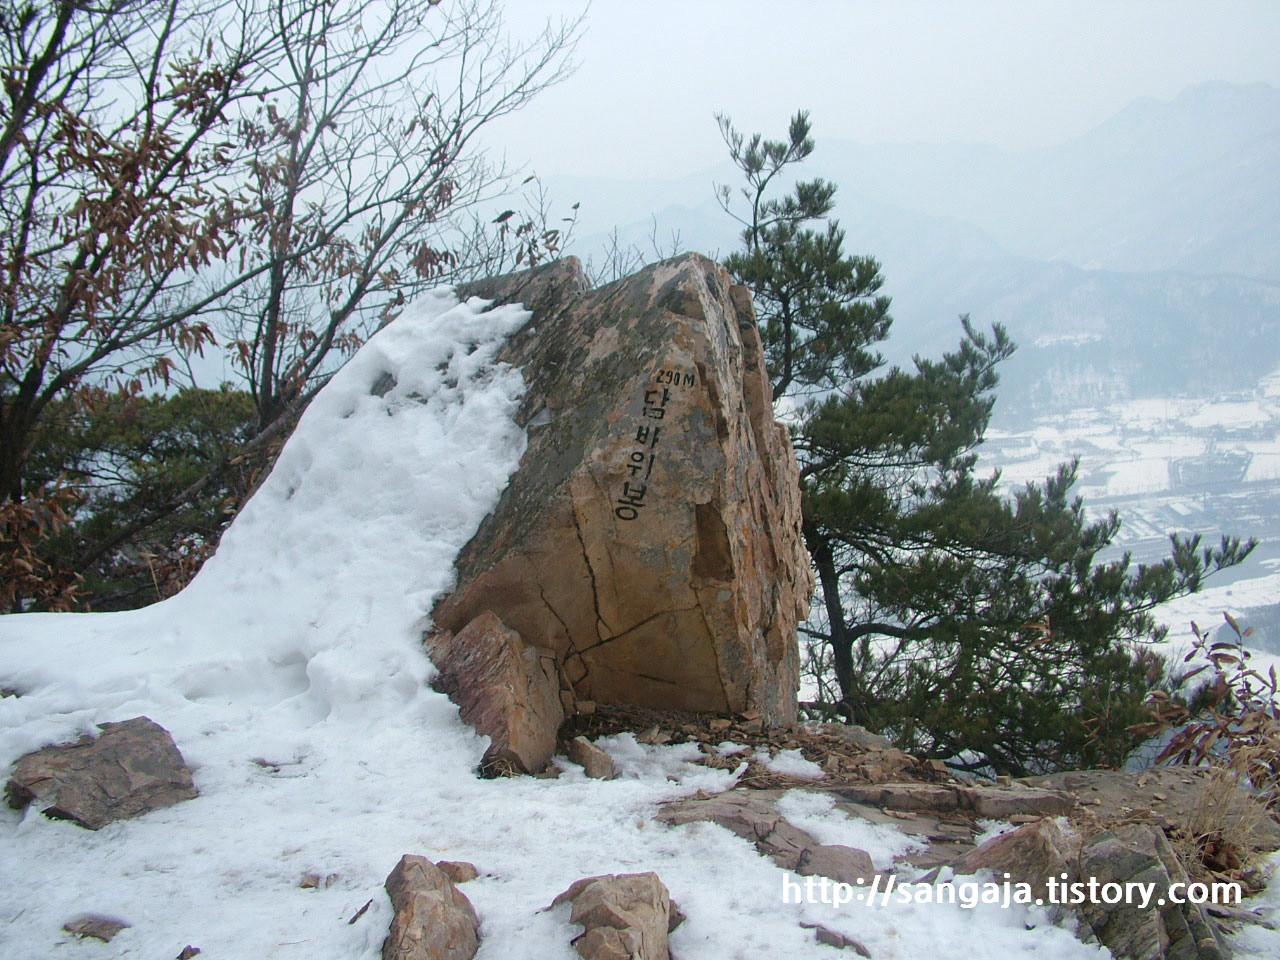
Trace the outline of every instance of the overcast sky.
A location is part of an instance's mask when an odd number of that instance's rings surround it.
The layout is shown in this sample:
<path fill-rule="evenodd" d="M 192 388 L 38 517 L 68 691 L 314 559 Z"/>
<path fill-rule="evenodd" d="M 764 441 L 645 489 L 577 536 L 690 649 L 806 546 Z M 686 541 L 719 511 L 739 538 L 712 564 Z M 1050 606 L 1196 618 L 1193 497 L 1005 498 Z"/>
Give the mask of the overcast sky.
<path fill-rule="evenodd" d="M 1169 99 L 1188 86 L 1211 79 L 1280 84 L 1280 4 L 1274 0 L 779 0 L 594 0 L 588 12 L 574 76 L 504 122 L 495 139 L 513 162 L 530 161 L 537 173 L 670 178 L 703 170 L 725 156 L 712 115 L 727 112 L 741 129 L 779 137 L 795 108 L 810 109 L 815 136 L 863 141 L 982 141 L 1015 148 L 1055 143 L 1082 133 L 1141 96 Z M 531 35 L 547 16 L 575 16 L 587 5 L 579 0 L 507 0 L 507 19 L 516 35 Z"/>

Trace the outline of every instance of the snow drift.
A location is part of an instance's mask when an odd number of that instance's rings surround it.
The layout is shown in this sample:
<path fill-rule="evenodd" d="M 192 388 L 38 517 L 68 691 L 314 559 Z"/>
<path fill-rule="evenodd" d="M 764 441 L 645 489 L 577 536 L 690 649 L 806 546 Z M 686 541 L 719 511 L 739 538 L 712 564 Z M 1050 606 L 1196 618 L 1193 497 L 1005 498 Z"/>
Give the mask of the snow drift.
<path fill-rule="evenodd" d="M 913 905 L 849 910 L 781 903 L 781 871 L 723 828 L 704 823 L 669 829 L 650 820 L 657 803 L 701 789 L 724 790 L 736 775 L 693 765 L 697 747 L 644 747 L 626 735 L 602 742 L 619 763 L 619 780 L 593 782 L 567 761 L 559 780 L 480 780 L 473 773 L 486 744 L 459 722 L 455 706 L 427 686 L 433 670 L 418 641 L 433 601 L 451 586 L 454 557 L 493 506 L 526 447 L 512 416 L 524 387 L 520 373 L 493 361 L 505 335 L 527 319 L 521 308 L 459 302 L 447 290 L 423 298 L 374 338 L 339 372 L 306 412 L 270 476 L 228 531 L 216 554 L 182 594 L 141 611 L 96 615 L 18 615 L 0 618 L 0 686 L 21 694 L 0 699 L 0 771 L 25 752 L 94 731 L 96 724 L 145 714 L 170 730 L 192 769 L 200 797 L 93 833 L 28 811 L 0 810 L 0 956 L 174 957 L 189 943 L 211 958 L 378 958 L 392 912 L 381 882 L 403 853 L 473 861 L 483 876 L 465 887 L 482 921 L 481 957 L 573 957 L 567 910 L 541 911 L 571 881 L 594 874 L 656 870 L 690 918 L 671 939 L 681 959 L 826 955 L 797 921 L 819 921 L 860 938 L 876 957 L 1098 957 L 1036 911 Z M 60 927 L 85 912 L 112 915 L 130 924 L 110 944 L 73 940 Z M 828 842 L 866 842 L 867 825 L 831 820 Z M 312 890 L 298 886 L 307 873 L 334 879 Z M 817 819 L 823 805 L 797 801 L 798 808 Z"/>

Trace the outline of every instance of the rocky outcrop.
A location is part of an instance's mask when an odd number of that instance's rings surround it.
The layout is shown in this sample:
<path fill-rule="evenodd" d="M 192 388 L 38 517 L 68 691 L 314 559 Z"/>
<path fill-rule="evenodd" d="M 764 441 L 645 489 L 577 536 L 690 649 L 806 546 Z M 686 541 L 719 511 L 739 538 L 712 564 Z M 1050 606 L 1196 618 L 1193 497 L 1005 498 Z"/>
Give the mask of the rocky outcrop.
<path fill-rule="evenodd" d="M 145 716 L 99 726 L 102 732 L 97 738 L 86 737 L 70 744 L 47 747 L 18 759 L 5 791 L 10 805 L 19 808 L 36 801 L 47 816 L 69 820 L 94 831 L 113 821 L 131 818 L 198 796 L 189 771 L 169 732 Z"/>
<path fill-rule="evenodd" d="M 428 650 L 440 673 L 435 685 L 459 705 L 462 720 L 492 740 L 481 761 L 481 770 L 490 775 L 541 772 L 555 751 L 557 730 L 564 718 L 559 692 L 559 678 L 553 651 L 529 645 L 488 610 L 472 620 L 458 635 L 433 635 Z"/>
<path fill-rule="evenodd" d="M 458 586 L 433 612 L 437 648 L 489 610 L 528 642 L 554 650 L 575 696 L 580 700 L 723 713 L 757 710 L 771 724 L 795 719 L 798 670 L 796 623 L 807 614 L 813 578 L 799 532 L 798 471 L 786 432 L 772 417 L 770 390 L 750 295 L 710 260 L 689 254 L 590 292 L 574 259 L 461 290 L 530 307 L 532 318 L 509 342 L 499 359 L 522 368 L 528 386 L 518 418 L 528 427 L 529 446 L 501 501 L 457 559 Z"/>
<path fill-rule="evenodd" d="M 942 784 L 903 782 L 846 785 L 831 791 L 844 799 L 889 810 L 942 812 L 953 811 L 976 817 L 1004 819 L 1014 816 L 1056 816 L 1068 814 L 1074 809 L 1075 801 L 1068 796 L 1052 789 L 1017 786 Z"/>
<path fill-rule="evenodd" d="M 383 945 L 382 960 L 471 960 L 477 952 L 479 943 L 479 920 L 469 900 L 455 886 L 446 873 L 425 857 L 405 854 L 387 878 L 385 886 L 394 910 L 390 932 Z"/>
<path fill-rule="evenodd" d="M 1159 826 L 1143 823 L 1127 824 L 1082 841 L 1052 820 L 1041 820 L 987 841 L 952 863 L 957 874 L 969 874 L 986 869 L 1015 883 L 1029 883 L 1035 897 L 1062 905 L 1070 883 L 1070 907 L 1078 912 L 1080 936 L 1095 938 L 1122 960 L 1222 960 L 1229 955 L 1213 920 L 1202 905 L 1177 902 L 1170 888 L 1177 883 L 1185 896 L 1187 875 Z M 1141 884 L 1149 900 L 1145 903 L 1125 884 Z M 1048 879 L 1057 884 L 1056 896 L 1049 891 Z"/>
<path fill-rule="evenodd" d="M 1081 879 L 1096 880 L 1097 885 L 1143 883 L 1154 894 L 1148 907 L 1122 899 L 1112 905 L 1090 897 L 1079 907 L 1082 919 L 1101 943 L 1122 960 L 1224 960 L 1230 955 L 1213 920 L 1200 904 L 1174 902 L 1185 897 L 1189 878 L 1160 828 L 1147 824 L 1129 824 L 1091 838 L 1081 851 L 1078 872 Z M 1172 884 L 1180 884 L 1181 897 L 1170 896 Z"/>
<path fill-rule="evenodd" d="M 779 866 L 803 876 L 821 876 L 844 883 L 854 884 L 869 881 L 876 872 L 870 857 L 865 851 L 848 846 L 820 843 L 804 831 L 787 822 L 767 799 L 738 791 L 730 791 L 719 795 L 674 801 L 664 804 L 655 819 L 674 826 L 700 821 L 714 822 L 754 844 L 761 854 L 770 858 Z"/>
<path fill-rule="evenodd" d="M 674 927 L 672 906 L 667 889 L 655 872 L 634 874 L 609 875 L 580 879 L 554 899 L 552 908 L 567 902 L 572 904 L 570 921 L 583 926 L 584 932 L 572 942 L 577 953 L 586 960 L 669 960 L 668 934 Z"/>
<path fill-rule="evenodd" d="M 1167 832 L 1191 828 L 1198 808 L 1204 804 L 1207 790 L 1218 792 L 1208 768 L 1180 767 L 1153 767 L 1139 771 L 1094 770 L 1068 771 L 1028 778 L 1024 782 L 1033 785 L 1052 789 L 1072 796 L 1081 806 L 1112 814 L 1133 817 L 1159 826 Z M 1220 812 L 1223 818 L 1249 825 L 1248 841 L 1260 849 L 1270 851 L 1280 848 L 1280 823 L 1270 817 L 1253 815 L 1245 808 L 1256 804 L 1256 798 L 1241 789 L 1224 791 L 1224 796 L 1214 798 L 1215 803 L 1227 802 L 1229 808 Z"/>

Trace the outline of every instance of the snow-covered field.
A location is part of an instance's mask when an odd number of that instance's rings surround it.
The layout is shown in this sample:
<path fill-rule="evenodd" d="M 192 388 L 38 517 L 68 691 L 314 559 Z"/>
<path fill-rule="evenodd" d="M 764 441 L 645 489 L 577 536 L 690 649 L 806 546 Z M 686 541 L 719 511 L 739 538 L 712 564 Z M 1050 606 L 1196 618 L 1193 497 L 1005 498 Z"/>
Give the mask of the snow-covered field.
<path fill-rule="evenodd" d="M 473 773 L 486 744 L 460 722 L 455 706 L 427 686 L 433 671 L 418 642 L 433 600 L 451 586 L 453 558 L 497 499 L 526 445 L 511 417 L 523 388 L 519 372 L 492 363 L 503 337 L 525 319 L 519 308 L 486 309 L 442 293 L 426 298 L 370 341 L 312 404 L 266 483 L 236 520 L 215 556 L 183 594 L 144 610 L 105 615 L 18 615 L 0 618 L 0 685 L 22 694 L 0 699 L 0 772 L 24 752 L 93 731 L 95 724 L 146 715 L 170 730 L 194 772 L 199 798 L 94 832 L 29 811 L 0 810 L 0 957 L 171 958 L 192 944 L 208 958 L 376 959 L 391 916 L 381 883 L 403 853 L 473 861 L 484 876 L 462 887 L 482 918 L 481 958 L 573 958 L 567 908 L 541 910 L 575 879 L 596 873 L 656 870 L 689 917 L 671 941 L 679 960 L 834 955 L 797 922 L 817 920 L 861 940 L 876 958 L 1081 958 L 1105 955 L 1050 923 L 1038 909 L 901 904 L 843 907 L 782 904 L 782 871 L 726 830 L 708 823 L 669 828 L 650 819 L 659 801 L 731 785 L 736 774 L 696 766 L 694 746 L 644 747 L 627 734 L 603 742 L 622 767 L 618 781 L 596 782 L 565 761 L 560 779 L 481 780 Z M 902 837 L 835 814 L 823 797 L 799 791 L 783 801 L 790 815 L 825 841 L 865 846 L 882 865 L 903 847 Z M 111 914 L 131 924 L 109 944 L 74 939 L 60 927 L 83 913 Z M 1277 936 L 1251 931 L 1247 956 L 1277 956 Z M 301 889 L 306 873 L 335 877 L 333 885 Z M 779 755 L 773 763 L 800 767 L 803 759 Z"/>
<path fill-rule="evenodd" d="M 1161 606 L 1158 611 L 1159 621 L 1168 627 L 1168 635 L 1159 648 L 1168 656 L 1180 660 L 1190 651 L 1194 637 L 1193 622 L 1204 633 L 1213 633 L 1224 623 L 1224 612 L 1237 618 L 1242 628 L 1248 627 L 1247 611 L 1280 603 L 1280 572 L 1260 577 L 1207 587 L 1199 593 L 1173 600 Z M 1280 674 L 1280 657 L 1251 647 L 1250 666 L 1264 676 L 1273 665 Z"/>

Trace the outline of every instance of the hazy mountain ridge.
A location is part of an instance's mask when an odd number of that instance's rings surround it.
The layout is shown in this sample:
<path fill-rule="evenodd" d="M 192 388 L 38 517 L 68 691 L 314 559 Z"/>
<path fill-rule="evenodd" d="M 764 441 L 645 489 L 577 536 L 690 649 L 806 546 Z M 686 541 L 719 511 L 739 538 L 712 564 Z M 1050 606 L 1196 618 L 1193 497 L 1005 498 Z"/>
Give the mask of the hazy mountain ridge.
<path fill-rule="evenodd" d="M 1241 235 L 1231 218 L 1217 216 L 1208 235 L 1203 220 L 1206 211 L 1230 212 L 1266 224 L 1265 209 L 1275 209 L 1274 162 L 1280 155 L 1280 91 L 1264 84 L 1238 85 L 1212 83 L 1190 88 L 1172 101 L 1138 100 L 1088 133 L 1057 146 L 1017 152 L 981 145 L 821 144 L 813 165 L 830 178 L 883 201 L 932 215 L 966 219 L 1012 253 L 1043 259 L 1060 259 L 1080 266 L 1119 269 L 1179 269 L 1210 273 L 1233 272 L 1280 281 L 1280 257 L 1262 263 L 1248 249 L 1252 238 Z M 1168 246 L 1174 238 L 1205 241 L 1211 235 L 1216 256 L 1200 263 L 1186 249 L 1171 259 Z M 1121 253 L 1113 253 L 1119 239 L 1127 240 Z M 1155 247 L 1144 251 L 1139 237 Z"/>
<path fill-rule="evenodd" d="M 1123 270 L 1147 270 L 1169 268 L 1201 273 L 1230 273 L 1275 281 L 1280 280 L 1280 238 L 1275 227 L 1280 218 L 1280 194 L 1275 190 L 1276 172 L 1280 167 L 1280 132 L 1272 132 L 1133 199 L 1116 214 L 1062 247 L 1054 257 L 1086 267 L 1103 266 Z"/>
<path fill-rule="evenodd" d="M 1280 91 L 1269 86 L 1210 83 L 1189 89 L 1171 101 L 1138 100 L 1098 127 L 1060 146 L 1017 153 L 982 144 L 857 144 L 822 141 L 800 175 L 825 177 L 839 184 L 837 215 L 848 235 L 846 249 L 878 257 L 894 304 L 895 327 L 885 355 L 904 363 L 916 352 L 937 353 L 961 335 L 957 315 L 968 312 L 979 325 L 1004 322 L 1021 347 L 1004 371 L 1002 395 L 1018 398 L 1028 413 L 1045 406 L 1183 393 L 1211 393 L 1255 382 L 1280 363 L 1280 192 L 1273 172 L 1280 168 Z M 572 251 L 597 258 L 609 235 L 596 225 L 617 223 L 619 238 L 654 259 L 652 235 L 665 255 L 678 232 L 681 247 L 720 255 L 738 246 L 738 226 L 715 203 L 712 183 L 738 183 L 727 163 L 677 181 L 610 182 L 552 178 L 557 195 L 585 199 L 582 236 Z"/>

